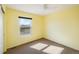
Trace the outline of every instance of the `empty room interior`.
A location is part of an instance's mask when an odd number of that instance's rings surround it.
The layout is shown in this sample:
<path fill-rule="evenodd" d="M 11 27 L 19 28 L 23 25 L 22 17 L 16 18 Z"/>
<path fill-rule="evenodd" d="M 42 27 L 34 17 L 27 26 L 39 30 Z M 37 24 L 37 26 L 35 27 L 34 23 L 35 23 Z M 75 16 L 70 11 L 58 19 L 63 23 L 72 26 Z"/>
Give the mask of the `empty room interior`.
<path fill-rule="evenodd" d="M 0 7 L 0 21 L 2 21 L 2 23 L 0 22 L 1 23 L 0 28 L 1 28 L 0 31 L 1 31 L 0 38 L 1 36 L 0 41 L 0 51 L 1 49 L 0 53 L 7 54 L 79 54 L 79 5 L 77 4 L 1 4 Z M 2 19 L 1 17 L 2 15 Z"/>

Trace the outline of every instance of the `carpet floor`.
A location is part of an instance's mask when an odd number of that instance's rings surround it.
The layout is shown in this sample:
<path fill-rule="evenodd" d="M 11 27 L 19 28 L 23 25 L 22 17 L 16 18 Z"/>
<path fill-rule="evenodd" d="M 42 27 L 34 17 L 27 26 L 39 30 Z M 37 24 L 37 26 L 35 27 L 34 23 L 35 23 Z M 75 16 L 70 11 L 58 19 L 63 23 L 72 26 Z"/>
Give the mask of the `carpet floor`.
<path fill-rule="evenodd" d="M 30 43 L 28 43 L 18 46 L 15 48 L 8 49 L 6 53 L 5 51 L 5 54 L 48 54 L 46 53 L 41 50 L 37 50 L 30 47 L 31 46 L 35 44 L 40 43 L 47 44 L 48 46 L 53 45 L 55 46 L 64 48 L 64 49 L 61 54 L 79 54 L 79 51 L 77 51 L 68 47 L 62 45 L 52 41 L 45 39 L 39 39 L 41 40 L 37 40 Z M 45 49 L 45 48 L 44 47 L 44 49 Z"/>

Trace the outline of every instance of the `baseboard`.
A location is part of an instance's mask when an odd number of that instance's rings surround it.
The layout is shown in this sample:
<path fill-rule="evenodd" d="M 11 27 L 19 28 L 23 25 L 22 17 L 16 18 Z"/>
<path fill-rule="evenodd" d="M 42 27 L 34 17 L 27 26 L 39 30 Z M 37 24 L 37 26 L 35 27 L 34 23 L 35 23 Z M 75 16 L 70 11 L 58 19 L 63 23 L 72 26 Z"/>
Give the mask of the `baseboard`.
<path fill-rule="evenodd" d="M 42 39 L 45 39 L 43 38 L 39 38 L 41 39 L 36 39 L 32 41 L 25 43 L 18 45 L 10 48 L 9 47 L 5 53 L 4 51 L 4 55 L 9 49 L 13 49 L 19 46 L 21 46 L 32 42 L 35 41 Z"/>
<path fill-rule="evenodd" d="M 76 51 L 79 51 L 79 50 L 76 49 L 68 46 L 60 43 L 53 40 L 47 39 L 49 38 L 43 38 L 49 40 L 61 45 L 72 49 Z"/>
<path fill-rule="evenodd" d="M 6 52 L 3 52 L 3 54 L 6 54 L 7 50 Z"/>
<path fill-rule="evenodd" d="M 73 48 L 68 46 L 55 41 L 49 39 L 42 37 L 44 38 L 37 39 L 26 43 L 13 47 L 6 50 L 17 48 L 16 47 L 24 45 L 32 42 L 35 41 L 42 39 L 46 39 L 54 42 L 61 45 L 72 49 L 76 51 L 79 51 L 79 50 Z M 6 52 L 3 53 L 6 54 L 7 50 Z"/>

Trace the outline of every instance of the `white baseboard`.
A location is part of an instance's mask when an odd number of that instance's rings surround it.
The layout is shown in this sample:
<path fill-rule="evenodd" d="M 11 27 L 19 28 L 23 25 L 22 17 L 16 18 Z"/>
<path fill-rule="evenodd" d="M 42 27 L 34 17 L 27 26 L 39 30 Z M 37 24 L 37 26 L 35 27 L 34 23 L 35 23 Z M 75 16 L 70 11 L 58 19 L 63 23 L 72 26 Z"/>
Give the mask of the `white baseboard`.
<path fill-rule="evenodd" d="M 45 38 L 45 39 L 55 42 L 64 46 L 68 47 L 77 51 L 79 51 L 79 49 L 74 48 L 70 46 L 64 44 L 60 42 L 58 42 L 54 40 L 49 38 Z"/>

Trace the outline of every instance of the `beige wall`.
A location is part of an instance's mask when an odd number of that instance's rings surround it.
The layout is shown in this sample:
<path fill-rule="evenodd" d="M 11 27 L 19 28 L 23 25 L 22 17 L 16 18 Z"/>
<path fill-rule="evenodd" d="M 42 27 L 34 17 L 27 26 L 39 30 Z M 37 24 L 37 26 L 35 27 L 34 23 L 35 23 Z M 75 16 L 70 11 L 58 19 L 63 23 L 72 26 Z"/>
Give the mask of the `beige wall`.
<path fill-rule="evenodd" d="M 59 43 L 67 46 L 75 49 L 79 50 L 79 6 L 76 6 L 66 9 L 55 12 L 50 14 L 46 16 L 45 17 L 45 21 L 44 19 L 45 23 L 44 21 L 45 25 L 45 33 L 44 31 L 45 35 L 44 33 L 45 36 L 44 37 L 48 39 Z"/>
<path fill-rule="evenodd" d="M 7 48 L 5 49 L 9 48 L 22 44 L 32 41 L 38 39 L 42 38 L 43 34 L 42 36 L 43 30 L 43 24 L 42 26 L 43 22 L 42 23 L 43 19 L 43 16 L 35 15 L 36 14 L 27 13 L 19 11 L 13 9 L 7 8 L 6 19 L 6 28 L 7 26 L 6 30 L 7 34 L 6 32 L 7 38 L 6 37 L 7 42 L 6 40 L 7 44 Z M 31 17 L 32 19 L 32 34 L 28 35 L 23 35 L 25 36 L 21 35 L 20 34 L 19 21 L 18 15 L 19 16 Z"/>

